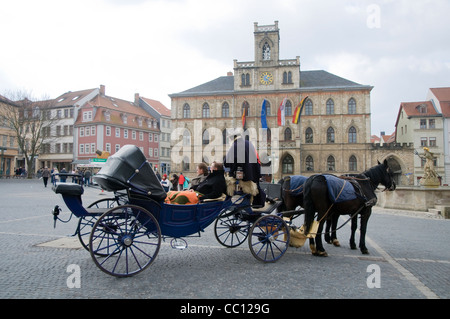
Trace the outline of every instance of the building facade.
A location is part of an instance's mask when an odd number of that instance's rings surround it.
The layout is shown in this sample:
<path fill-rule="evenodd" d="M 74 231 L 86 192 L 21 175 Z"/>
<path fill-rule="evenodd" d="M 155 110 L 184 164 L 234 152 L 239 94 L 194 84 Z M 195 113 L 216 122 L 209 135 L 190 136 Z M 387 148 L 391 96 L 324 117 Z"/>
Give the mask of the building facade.
<path fill-rule="evenodd" d="M 6 114 L 15 109 L 14 102 L 0 95 L 0 178 L 8 178 L 15 175 L 15 169 L 18 169 L 17 157 L 19 153 L 19 150 L 17 142 L 17 137 L 15 132 L 10 126 L 8 120 L 8 115 Z"/>
<path fill-rule="evenodd" d="M 74 132 L 74 160 L 78 163 L 89 163 L 89 160 L 97 157 L 96 150 L 112 154 L 116 153 L 123 145 L 132 144 L 138 146 L 146 157 L 152 167 L 158 166 L 159 160 L 159 137 L 160 133 L 157 120 L 137 105 L 132 102 L 108 96 L 105 93 L 105 87 L 101 86 L 99 94 L 80 107 L 75 115 Z"/>
<path fill-rule="evenodd" d="M 159 143 L 160 148 L 159 151 L 159 162 L 157 168 L 161 175 L 165 174 L 169 175 L 171 172 L 171 162 L 170 157 L 171 153 L 170 136 L 172 131 L 171 114 L 171 110 L 166 107 L 159 101 L 139 96 L 139 94 L 135 94 L 135 104 L 140 106 L 158 121 L 158 126 L 160 130 Z"/>
<path fill-rule="evenodd" d="M 280 59 L 280 35 L 277 21 L 272 25 L 261 26 L 254 23 L 254 43 L 255 61 L 241 62 L 234 60 L 234 72 L 182 92 L 171 94 L 171 109 L 174 130 L 172 134 L 172 165 L 175 170 L 194 173 L 196 164 L 202 161 L 209 163 L 215 160 L 221 161 L 229 146 L 226 136 L 229 129 L 244 128 L 259 152 L 265 174 L 271 179 L 278 179 L 286 175 L 308 175 L 325 172 L 340 174 L 360 172 L 376 164 L 376 159 L 371 156 L 370 93 L 373 87 L 356 83 L 322 70 L 308 71 L 300 70 L 300 57 L 284 60 Z M 296 108 L 304 98 L 305 102 L 298 124 L 294 124 L 293 117 Z M 261 117 L 262 105 L 265 100 L 267 129 L 263 129 Z M 285 112 L 285 123 L 280 125 L 278 121 L 278 111 L 281 104 Z"/>

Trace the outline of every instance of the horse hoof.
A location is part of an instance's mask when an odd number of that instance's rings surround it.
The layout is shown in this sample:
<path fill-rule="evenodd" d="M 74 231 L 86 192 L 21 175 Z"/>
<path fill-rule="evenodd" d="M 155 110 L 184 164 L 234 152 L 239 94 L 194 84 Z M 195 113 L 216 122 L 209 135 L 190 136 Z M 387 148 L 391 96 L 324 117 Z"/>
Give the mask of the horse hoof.
<path fill-rule="evenodd" d="M 361 253 L 366 255 L 370 254 L 369 253 L 368 249 L 361 249 Z"/>
<path fill-rule="evenodd" d="M 340 242 L 336 239 L 334 239 L 332 243 L 335 247 L 340 247 Z"/>
<path fill-rule="evenodd" d="M 310 249 L 313 255 L 316 255 L 317 251 L 315 245 L 310 245 Z"/>
<path fill-rule="evenodd" d="M 323 257 L 328 257 L 328 255 L 326 251 L 317 251 L 316 256 Z"/>

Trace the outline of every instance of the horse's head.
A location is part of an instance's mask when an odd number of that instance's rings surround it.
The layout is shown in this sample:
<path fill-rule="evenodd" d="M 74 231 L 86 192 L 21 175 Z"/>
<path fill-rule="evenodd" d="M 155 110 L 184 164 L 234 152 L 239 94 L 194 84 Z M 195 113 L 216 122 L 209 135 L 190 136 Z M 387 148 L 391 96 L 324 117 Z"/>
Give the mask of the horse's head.
<path fill-rule="evenodd" d="M 378 182 L 385 186 L 385 190 L 394 191 L 396 188 L 396 186 L 393 175 L 394 175 L 391 169 L 388 164 L 386 158 L 382 164 L 378 160 L 378 164 L 379 178 Z"/>

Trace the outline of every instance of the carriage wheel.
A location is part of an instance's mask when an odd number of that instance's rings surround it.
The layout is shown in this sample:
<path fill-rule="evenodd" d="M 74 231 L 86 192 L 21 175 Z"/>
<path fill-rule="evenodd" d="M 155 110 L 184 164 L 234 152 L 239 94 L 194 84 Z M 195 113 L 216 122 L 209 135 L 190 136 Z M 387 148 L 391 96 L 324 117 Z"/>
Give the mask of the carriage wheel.
<path fill-rule="evenodd" d="M 161 231 L 158 223 L 154 216 L 146 210 L 138 206 L 132 205 L 124 205 L 112 209 L 103 214 L 97 221 L 93 227 L 90 237 L 89 244 L 89 250 L 92 258 L 97 266 L 104 272 L 111 275 L 119 277 L 125 277 L 134 275 L 146 269 L 155 259 L 159 251 L 161 243 Z"/>
<path fill-rule="evenodd" d="M 89 251 L 89 239 L 92 228 L 97 220 L 99 216 L 91 215 L 80 217 L 78 224 L 76 233 L 77 233 L 79 240 L 81 244 L 85 249 Z M 101 199 L 94 202 L 86 208 L 111 208 L 115 207 L 119 205 L 118 198 L 104 198 L 106 199 Z"/>
<path fill-rule="evenodd" d="M 215 236 L 219 243 L 224 246 L 229 248 L 233 248 L 238 246 L 242 244 L 247 238 L 250 225 L 249 221 L 243 220 L 238 216 L 240 216 L 239 211 L 234 213 L 228 209 L 220 213 L 215 222 L 214 230 Z"/>
<path fill-rule="evenodd" d="M 283 219 L 275 215 L 266 215 L 259 218 L 253 225 L 250 230 L 249 237 L 249 247 L 254 257 L 263 262 L 275 262 L 282 257 L 288 248 L 290 236 L 289 233 L 289 228 Z"/>

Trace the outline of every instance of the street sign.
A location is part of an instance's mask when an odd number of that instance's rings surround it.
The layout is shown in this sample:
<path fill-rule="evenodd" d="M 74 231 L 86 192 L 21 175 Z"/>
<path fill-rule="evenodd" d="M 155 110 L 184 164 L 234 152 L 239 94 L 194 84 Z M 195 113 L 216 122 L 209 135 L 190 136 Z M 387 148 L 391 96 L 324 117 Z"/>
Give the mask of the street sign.
<path fill-rule="evenodd" d="M 108 159 L 98 158 L 93 158 L 88 161 L 97 163 L 101 162 L 106 162 L 107 160 Z"/>

